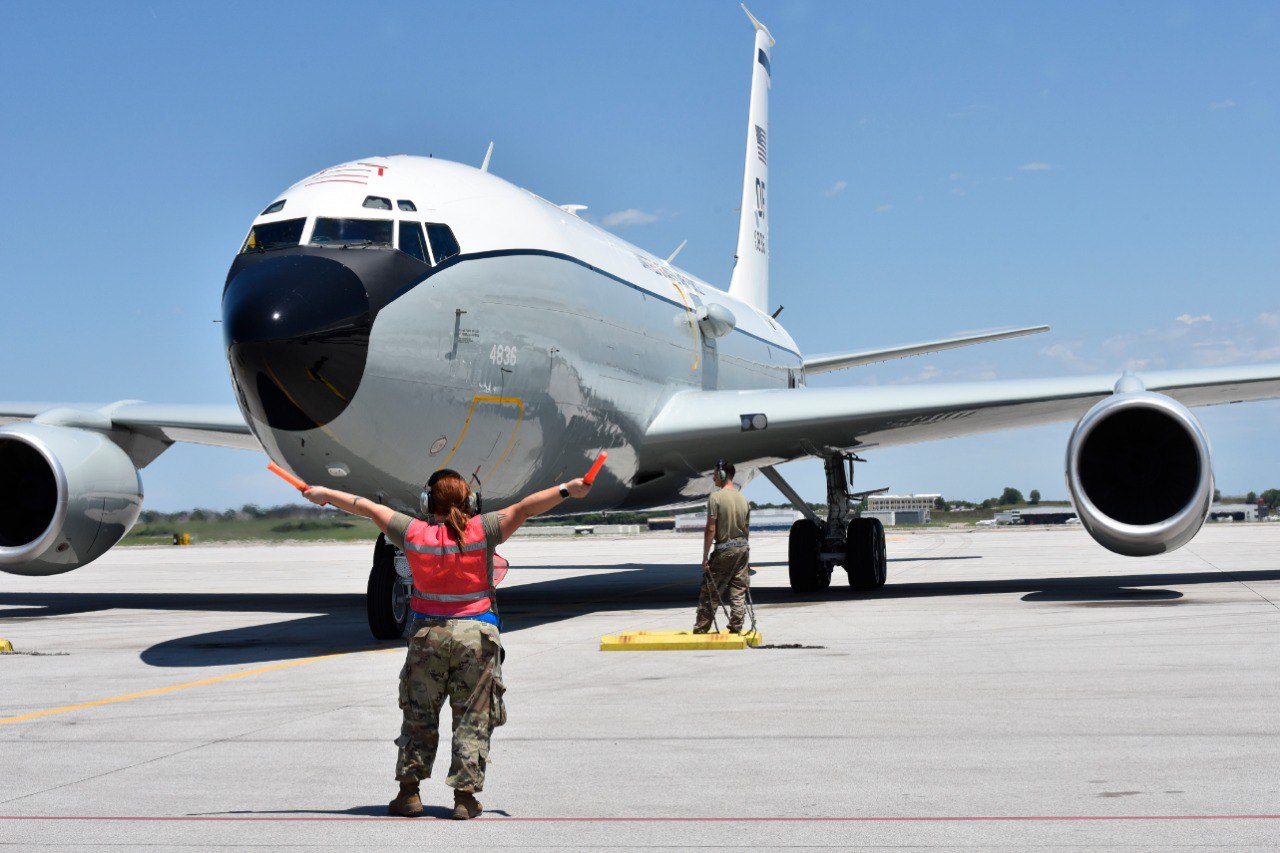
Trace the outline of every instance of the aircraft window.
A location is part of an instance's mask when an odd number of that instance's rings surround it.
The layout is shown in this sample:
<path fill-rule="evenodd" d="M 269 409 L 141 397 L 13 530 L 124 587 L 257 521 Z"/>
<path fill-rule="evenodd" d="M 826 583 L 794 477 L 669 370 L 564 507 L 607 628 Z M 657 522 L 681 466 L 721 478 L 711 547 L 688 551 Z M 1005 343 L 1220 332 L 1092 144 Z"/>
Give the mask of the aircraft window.
<path fill-rule="evenodd" d="M 425 263 L 429 264 L 421 227 L 417 222 L 400 221 L 399 249 Z"/>
<path fill-rule="evenodd" d="M 402 200 L 397 200 L 397 205 L 400 211 L 416 212 L 417 209 L 414 203 L 410 200 Z"/>
<path fill-rule="evenodd" d="M 266 215 L 276 213 L 282 210 L 285 206 L 287 200 L 278 200 L 267 207 L 260 215 Z"/>
<path fill-rule="evenodd" d="M 240 252 L 265 251 L 299 245 L 306 218 L 299 218 L 289 220 L 260 224 L 253 226 Z"/>
<path fill-rule="evenodd" d="M 317 218 L 312 237 L 312 244 L 353 246 L 360 245 L 391 248 L 392 244 L 393 221 L 388 220 L 339 219 L 327 218 Z"/>
<path fill-rule="evenodd" d="M 364 201 L 362 206 L 369 209 L 388 210 L 392 210 L 392 206 L 390 200 L 385 198 L 372 196 L 367 196 Z"/>
<path fill-rule="evenodd" d="M 436 264 L 441 262 L 460 253 L 460 247 L 451 229 L 447 225 L 427 223 L 425 227 Z"/>

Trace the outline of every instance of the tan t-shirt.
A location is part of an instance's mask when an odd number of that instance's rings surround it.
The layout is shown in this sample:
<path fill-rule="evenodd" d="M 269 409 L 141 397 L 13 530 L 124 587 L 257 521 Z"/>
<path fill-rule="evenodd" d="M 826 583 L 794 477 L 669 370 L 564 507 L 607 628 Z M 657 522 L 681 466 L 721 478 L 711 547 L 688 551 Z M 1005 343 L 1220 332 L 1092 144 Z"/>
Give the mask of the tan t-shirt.
<path fill-rule="evenodd" d="M 387 535 L 387 540 L 402 552 L 406 550 L 406 535 L 411 524 L 417 519 L 404 513 L 396 512 L 388 524 Z M 498 512 L 491 512 L 481 515 L 482 524 L 486 539 L 486 545 L 491 556 L 493 551 L 501 542 L 501 534 Z"/>
<path fill-rule="evenodd" d="M 720 489 L 710 495 L 708 507 L 708 516 L 715 520 L 715 543 L 718 545 L 730 540 L 745 539 L 748 535 L 750 507 L 748 502 L 739 490 Z"/>

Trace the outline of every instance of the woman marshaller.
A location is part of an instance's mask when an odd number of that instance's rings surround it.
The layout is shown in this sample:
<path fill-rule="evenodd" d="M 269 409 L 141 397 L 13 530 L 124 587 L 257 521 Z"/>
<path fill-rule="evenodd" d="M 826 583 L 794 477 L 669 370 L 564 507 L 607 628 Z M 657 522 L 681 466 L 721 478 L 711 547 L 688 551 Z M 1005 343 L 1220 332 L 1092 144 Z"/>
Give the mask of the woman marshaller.
<path fill-rule="evenodd" d="M 415 817 L 424 811 L 419 792 L 420 780 L 430 777 L 439 739 L 439 716 L 446 698 L 453 713 L 452 759 L 446 783 L 455 789 L 453 818 L 466 819 L 478 816 L 483 809 L 475 794 L 482 790 L 492 730 L 505 722 L 499 622 L 496 605 L 495 571 L 504 572 L 505 564 L 494 550 L 531 517 L 549 511 L 568 497 L 583 498 L 592 487 L 580 478 L 534 494 L 504 510 L 479 515 L 475 499 L 465 480 L 455 471 L 443 469 L 432 475 L 422 494 L 423 519 L 417 519 L 361 497 L 317 486 L 302 493 L 308 500 L 372 519 L 392 543 L 407 556 L 413 577 L 412 616 L 407 657 L 400 675 L 399 703 L 404 714 L 396 766 L 399 794 L 389 805 L 390 814 Z"/>

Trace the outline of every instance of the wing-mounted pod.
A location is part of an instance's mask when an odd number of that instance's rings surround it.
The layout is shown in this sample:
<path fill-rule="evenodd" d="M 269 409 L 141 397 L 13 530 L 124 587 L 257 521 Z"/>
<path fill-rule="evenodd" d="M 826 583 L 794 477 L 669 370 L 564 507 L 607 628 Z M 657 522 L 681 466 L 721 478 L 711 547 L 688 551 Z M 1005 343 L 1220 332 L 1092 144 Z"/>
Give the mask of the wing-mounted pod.
<path fill-rule="evenodd" d="M 1078 517 L 1094 539 L 1109 550 L 1128 556 L 1147 556 L 1172 551 L 1186 544 L 1199 531 L 1210 510 L 1214 489 L 1210 444 L 1200 424 L 1188 409 L 1171 397 L 1147 391 L 1135 375 L 1127 374 L 1115 385 L 1115 393 L 1093 406 L 1076 425 L 1069 440 L 1066 457 L 1066 479 Z"/>
<path fill-rule="evenodd" d="M 101 431 L 39 423 L 21 423 L 0 428 L 0 571 L 23 575 L 50 575 L 69 571 L 91 562 L 115 545 L 135 523 L 141 509 L 142 487 L 138 471 L 128 454 Z"/>

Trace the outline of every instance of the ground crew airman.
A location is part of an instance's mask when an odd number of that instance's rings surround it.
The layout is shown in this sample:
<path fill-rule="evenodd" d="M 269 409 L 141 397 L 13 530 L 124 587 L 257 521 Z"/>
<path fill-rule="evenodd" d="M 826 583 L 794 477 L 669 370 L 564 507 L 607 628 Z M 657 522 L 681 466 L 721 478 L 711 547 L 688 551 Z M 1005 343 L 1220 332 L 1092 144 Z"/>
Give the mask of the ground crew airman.
<path fill-rule="evenodd" d="M 495 585 L 495 549 L 531 517 L 550 510 L 568 497 L 582 498 L 591 488 L 581 478 L 531 495 L 506 510 L 478 515 L 472 493 L 462 476 L 444 468 L 433 475 L 423 491 L 423 521 L 354 495 L 318 487 L 303 492 L 309 501 L 373 519 L 390 541 L 408 557 L 414 584 L 411 606 L 414 622 L 400 679 L 399 702 L 403 715 L 396 769 L 399 793 L 388 806 L 391 815 L 417 816 L 423 813 L 419 780 L 430 777 L 439 739 L 439 714 L 447 697 L 453 714 L 452 760 L 446 783 L 454 789 L 454 819 L 468 819 L 480 815 L 482 806 L 475 796 L 483 787 L 492 730 L 506 721 Z"/>
<path fill-rule="evenodd" d="M 717 607 L 726 602 L 730 610 L 728 631 L 740 634 L 744 622 L 749 584 L 749 504 L 733 482 L 736 467 L 721 459 L 712 475 L 717 490 L 709 498 L 703 546 L 702 583 L 694 633 L 706 633 L 710 630 Z"/>

